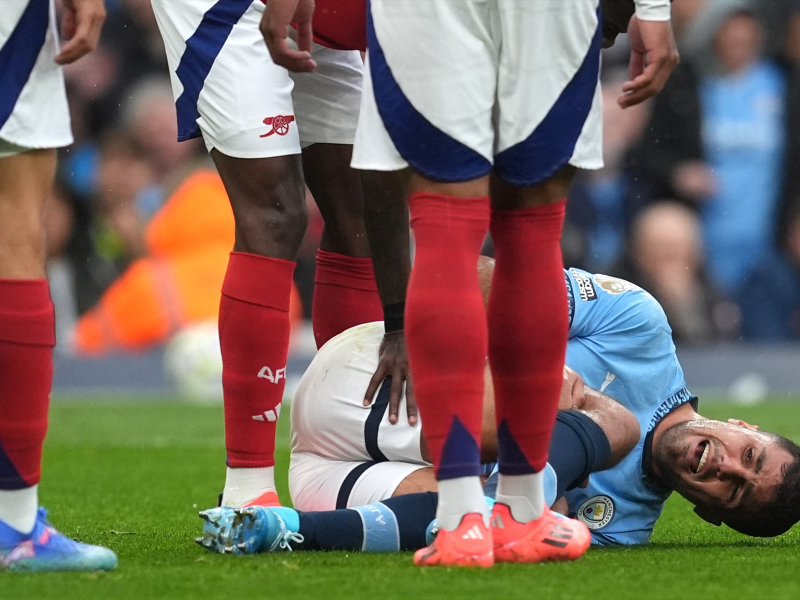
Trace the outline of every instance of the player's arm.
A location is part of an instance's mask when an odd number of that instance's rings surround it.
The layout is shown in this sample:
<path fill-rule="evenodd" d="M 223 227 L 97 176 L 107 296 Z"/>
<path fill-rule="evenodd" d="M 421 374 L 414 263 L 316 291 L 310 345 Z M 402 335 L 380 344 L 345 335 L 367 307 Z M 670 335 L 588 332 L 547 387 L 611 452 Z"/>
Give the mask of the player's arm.
<path fill-rule="evenodd" d="M 638 443 L 641 433 L 639 423 L 633 414 L 619 403 L 610 397 L 584 385 L 584 404 L 577 410 L 587 416 L 602 429 L 609 443 L 610 453 L 601 470 L 612 468 L 620 462 Z"/>
<path fill-rule="evenodd" d="M 389 402 L 389 420 L 392 424 L 399 422 L 399 407 L 403 396 L 402 391 L 405 383 L 406 415 L 409 423 L 413 425 L 417 422 L 417 408 L 412 384 L 404 334 L 404 313 L 406 292 L 411 268 L 408 215 L 405 193 L 406 185 L 405 174 L 398 172 L 361 171 L 360 175 L 364 194 L 364 217 L 372 258 L 377 286 L 384 312 L 385 334 L 380 347 L 379 363 L 365 394 L 364 406 L 370 404 L 383 381 L 388 377 L 392 378 Z"/>
<path fill-rule="evenodd" d="M 589 472 L 604 470 L 616 466 L 636 445 L 640 437 L 640 429 L 637 419 L 630 411 L 608 396 L 585 385 L 579 374 L 565 365 L 559 405 L 559 413 L 575 412 L 583 415 L 574 419 L 566 418 L 570 422 L 566 427 L 576 426 L 579 430 L 574 435 L 581 437 L 582 447 L 596 446 L 597 461 L 581 457 L 581 463 L 592 462 L 587 468 Z M 488 366 L 485 371 L 485 382 L 481 453 L 483 462 L 492 462 L 497 460 L 497 440 L 493 383 Z M 563 445 L 556 438 L 551 442 L 550 453 L 553 454 L 554 446 L 574 446 L 572 437 L 565 435 Z"/>
<path fill-rule="evenodd" d="M 293 72 L 310 72 L 316 69 L 316 63 L 311 57 L 313 38 L 312 20 L 315 6 L 314 0 L 270 0 L 267 4 L 261 21 L 260 28 L 272 58 L 275 63 L 284 67 Z M 297 50 L 292 49 L 288 42 L 290 27 L 294 27 L 297 32 Z"/>
<path fill-rule="evenodd" d="M 618 100 L 619 106 L 625 108 L 639 104 L 656 95 L 662 90 L 679 60 L 679 56 L 670 20 L 671 7 L 669 0 L 635 0 L 635 15 L 631 18 L 628 28 L 629 39 L 631 46 L 630 71 L 631 80 L 623 85 L 623 93 Z"/>
<path fill-rule="evenodd" d="M 102 27 L 106 17 L 106 12 L 103 0 L 63 0 L 62 29 L 62 34 L 68 41 L 54 60 L 58 63 L 64 65 L 72 63 L 95 49 L 98 44 Z"/>

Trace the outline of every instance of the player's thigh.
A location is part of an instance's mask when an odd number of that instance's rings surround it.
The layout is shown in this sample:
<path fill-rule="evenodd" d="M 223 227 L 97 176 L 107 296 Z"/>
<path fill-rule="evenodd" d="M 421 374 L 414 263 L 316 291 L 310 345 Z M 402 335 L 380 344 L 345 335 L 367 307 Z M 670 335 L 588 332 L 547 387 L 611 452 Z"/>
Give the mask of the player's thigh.
<path fill-rule="evenodd" d="M 353 145 L 361 100 L 364 67 L 360 52 L 337 50 L 314 44 L 312 54 L 318 68 L 312 73 L 303 73 L 291 74 L 294 85 L 292 96 L 301 144 L 305 146 L 319 143 Z"/>
<path fill-rule="evenodd" d="M 394 462 L 373 463 L 369 462 L 337 461 L 307 453 L 292 453 L 289 474 L 289 483 L 290 493 L 294 507 L 303 511 L 326 511 L 364 505 L 380 501 L 392 497 L 400 485 L 415 472 L 429 467 L 417 464 Z"/>
<path fill-rule="evenodd" d="M 294 261 L 306 228 L 308 219 L 300 155 L 293 154 L 263 158 L 237 158 L 226 155 L 214 148 L 211 155 L 226 189 L 233 210 L 236 226 L 235 250 L 265 256 Z"/>
<path fill-rule="evenodd" d="M 5 142 L 0 142 L 0 175 L 0 278 L 16 279 L 21 278 L 38 278 L 44 276 L 44 252 L 45 248 L 43 214 L 45 203 L 50 194 L 56 168 L 56 153 L 54 149 L 24 151 L 10 156 L 14 148 Z"/>
<path fill-rule="evenodd" d="M 320 243 L 320 249 L 350 256 L 367 257 L 371 255 L 364 220 L 364 201 L 361 182 L 358 172 L 350 167 L 352 155 L 352 145 L 332 143 L 316 143 L 303 148 L 303 166 L 306 183 L 322 215 L 325 226 Z"/>
<path fill-rule="evenodd" d="M 375 369 L 383 331 L 380 322 L 354 327 L 333 338 L 321 348 L 300 380 L 291 405 L 292 452 L 313 454 L 335 460 L 363 462 L 372 460 L 365 443 L 365 427 L 373 412 L 372 407 L 364 407 L 363 400 L 370 378 Z"/>
<path fill-rule="evenodd" d="M 492 116 L 495 104 L 499 42 L 495 3 L 478 0 L 373 0 L 369 21 L 370 69 L 376 105 L 386 130 L 399 154 L 418 173 L 433 180 L 453 182 L 477 179 L 490 173 L 495 143 Z"/>
<path fill-rule="evenodd" d="M 598 0 L 538 0 L 534 2 L 520 2 L 516 0 L 498 0 L 502 29 L 503 48 L 500 57 L 497 93 L 497 141 L 494 173 L 508 183 L 519 186 L 531 186 L 545 181 L 571 162 L 584 129 L 598 128 L 596 119 L 586 124 L 596 102 L 602 33 L 598 10 Z M 582 155 L 575 166 L 587 166 L 591 163 Z M 599 143 L 600 137 L 595 130 L 593 140 Z M 585 137 L 584 146 L 590 141 Z"/>
<path fill-rule="evenodd" d="M 286 70 L 273 63 L 259 30 L 259 23 L 265 6 L 258 0 L 152 0 L 155 13 L 166 46 L 177 110 L 179 139 L 183 140 L 202 135 L 208 149 L 214 149 L 230 158 L 253 159 L 298 154 L 300 150 L 298 130 L 291 98 L 293 83 Z"/>

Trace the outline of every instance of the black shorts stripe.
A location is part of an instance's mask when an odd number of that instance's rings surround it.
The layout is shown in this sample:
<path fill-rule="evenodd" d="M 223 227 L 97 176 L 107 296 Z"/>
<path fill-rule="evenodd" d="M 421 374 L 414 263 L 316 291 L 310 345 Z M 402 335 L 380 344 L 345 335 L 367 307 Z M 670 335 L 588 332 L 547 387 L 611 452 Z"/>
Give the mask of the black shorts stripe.
<path fill-rule="evenodd" d="M 368 463 L 363 463 L 353 468 L 343 481 L 337 496 L 336 509 L 343 509 L 347 508 L 348 500 L 354 486 L 363 473 L 376 464 L 375 462 L 366 462 Z"/>
<path fill-rule="evenodd" d="M 391 382 L 391 378 L 387 378 L 382 384 L 377 394 L 369 415 L 365 423 L 364 429 L 365 447 L 369 455 L 376 462 L 387 462 L 388 458 L 381 452 L 378 443 L 379 428 L 388 407 L 389 401 Z"/>

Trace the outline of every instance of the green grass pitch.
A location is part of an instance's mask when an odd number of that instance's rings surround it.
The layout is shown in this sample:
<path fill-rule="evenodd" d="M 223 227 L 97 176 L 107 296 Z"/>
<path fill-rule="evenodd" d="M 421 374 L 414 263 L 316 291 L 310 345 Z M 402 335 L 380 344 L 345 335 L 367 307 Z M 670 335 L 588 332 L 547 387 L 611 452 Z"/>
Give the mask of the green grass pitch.
<path fill-rule="evenodd" d="M 410 554 L 364 555 L 349 553 L 289 553 L 245 557 L 212 555 L 192 543 L 201 526 L 196 511 L 215 505 L 225 475 L 221 408 L 162 402 L 78 402 L 61 400 L 53 403 L 40 500 L 49 509 L 54 524 L 68 535 L 114 548 L 120 558 L 119 570 L 108 574 L 67 574 L 21 575 L 0 572 L 0 598 L 9 600 L 34 599 L 247 599 L 264 598 L 290 600 L 305 598 L 360 600 L 449 598 L 512 599 L 679 599 L 800 598 L 800 528 L 776 540 L 755 540 L 701 522 L 682 498 L 671 498 L 649 547 L 592 550 L 578 563 L 541 565 L 502 565 L 486 572 L 413 568 Z M 800 440 L 800 403 L 777 399 L 754 408 L 704 402 L 706 415 L 719 418 L 738 417 Z M 288 460 L 288 419 L 283 419 L 278 444 L 278 483 L 283 500 L 288 501 L 285 473 Z"/>

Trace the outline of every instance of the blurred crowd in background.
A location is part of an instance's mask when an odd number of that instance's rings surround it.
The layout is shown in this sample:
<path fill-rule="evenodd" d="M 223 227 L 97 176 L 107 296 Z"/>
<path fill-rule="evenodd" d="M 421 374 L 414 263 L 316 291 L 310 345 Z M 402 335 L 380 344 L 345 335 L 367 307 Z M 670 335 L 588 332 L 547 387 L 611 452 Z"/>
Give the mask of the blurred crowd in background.
<path fill-rule="evenodd" d="M 664 305 L 678 343 L 700 344 L 723 340 L 775 341 L 800 340 L 800 0 L 674 0 L 672 18 L 683 60 L 662 95 L 645 105 L 623 111 L 615 103 L 627 74 L 627 39 L 604 53 L 603 85 L 606 168 L 580 174 L 572 190 L 563 242 L 565 264 L 628 279 L 650 291 Z M 48 269 L 56 309 L 59 347 L 62 351 L 95 354 L 123 349 L 142 349 L 164 341 L 187 324 L 214 319 L 228 251 L 233 243 L 233 219 L 224 193 L 201 140 L 177 143 L 174 105 L 164 49 L 149 0 L 107 0 L 109 14 L 99 50 L 66 70 L 76 144 L 62 151 L 58 184 L 47 207 Z M 316 250 L 323 222 L 309 196 L 310 225 L 296 271 L 295 320 L 310 314 Z"/>

